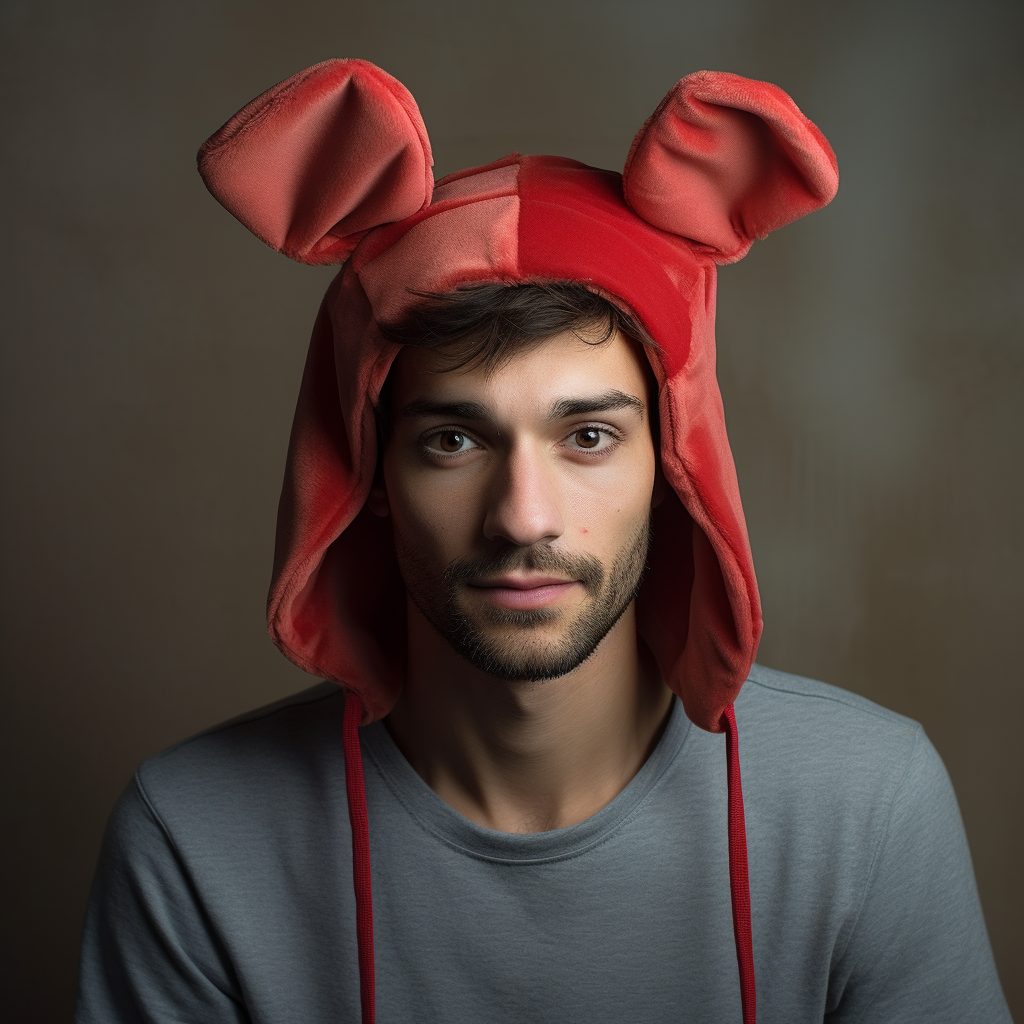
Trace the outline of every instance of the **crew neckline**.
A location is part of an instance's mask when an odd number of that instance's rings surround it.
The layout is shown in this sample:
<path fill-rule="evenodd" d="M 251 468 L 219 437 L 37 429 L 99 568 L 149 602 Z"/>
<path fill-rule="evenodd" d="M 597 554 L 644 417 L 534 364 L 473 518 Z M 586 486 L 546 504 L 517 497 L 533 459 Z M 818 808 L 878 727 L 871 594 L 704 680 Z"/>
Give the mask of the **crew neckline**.
<path fill-rule="evenodd" d="M 422 828 L 438 840 L 468 856 L 494 862 L 523 865 L 549 862 L 577 856 L 604 842 L 630 818 L 662 777 L 683 746 L 691 727 L 678 697 L 674 697 L 668 721 L 654 750 L 625 788 L 605 806 L 585 820 L 564 828 L 538 833 L 508 833 L 490 829 L 472 822 L 442 800 L 416 772 L 398 748 L 382 722 L 378 721 L 359 730 L 363 753 L 407 814 Z"/>

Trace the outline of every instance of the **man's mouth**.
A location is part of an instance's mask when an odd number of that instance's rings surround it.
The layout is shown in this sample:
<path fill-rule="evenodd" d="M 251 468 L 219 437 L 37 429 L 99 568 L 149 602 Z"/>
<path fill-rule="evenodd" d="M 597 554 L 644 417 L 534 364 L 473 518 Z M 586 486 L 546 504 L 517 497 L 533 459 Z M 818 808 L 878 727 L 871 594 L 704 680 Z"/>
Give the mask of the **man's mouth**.
<path fill-rule="evenodd" d="M 503 608 L 525 610 L 546 607 L 556 602 L 581 584 L 577 581 L 546 575 L 510 575 L 467 581 L 467 585 L 487 603 Z"/>

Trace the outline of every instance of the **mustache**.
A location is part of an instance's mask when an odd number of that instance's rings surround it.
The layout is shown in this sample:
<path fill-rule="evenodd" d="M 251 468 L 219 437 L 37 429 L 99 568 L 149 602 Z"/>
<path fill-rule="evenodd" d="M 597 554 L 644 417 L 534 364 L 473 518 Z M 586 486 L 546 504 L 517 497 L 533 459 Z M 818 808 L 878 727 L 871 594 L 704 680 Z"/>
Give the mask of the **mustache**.
<path fill-rule="evenodd" d="M 547 546 L 541 545 L 527 548 L 509 547 L 481 556 L 463 556 L 453 561 L 444 571 L 444 581 L 450 593 L 455 586 L 473 578 L 495 576 L 509 571 L 522 570 L 541 571 L 580 582 L 587 590 L 597 592 L 604 582 L 605 572 L 601 562 L 594 556 L 580 553 L 574 554 L 556 551 Z"/>

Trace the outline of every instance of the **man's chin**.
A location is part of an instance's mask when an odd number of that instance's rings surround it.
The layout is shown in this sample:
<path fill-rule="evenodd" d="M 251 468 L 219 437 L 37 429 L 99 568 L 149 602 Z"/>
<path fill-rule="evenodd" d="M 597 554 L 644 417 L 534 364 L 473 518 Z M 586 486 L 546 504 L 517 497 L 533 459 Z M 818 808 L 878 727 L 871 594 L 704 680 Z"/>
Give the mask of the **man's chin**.
<path fill-rule="evenodd" d="M 591 656 L 592 651 L 537 649 L 533 651 L 524 651 L 522 644 L 516 645 L 489 644 L 469 646 L 460 645 L 454 647 L 458 653 L 477 669 L 495 679 L 505 682 L 536 682 L 560 678 L 572 672 Z"/>
<path fill-rule="evenodd" d="M 564 625 L 565 614 L 549 608 L 527 610 L 491 609 L 484 614 L 458 617 L 452 628 L 441 630 L 442 635 L 459 655 L 483 672 L 503 681 L 537 681 L 559 678 L 572 672 L 591 656 L 610 628 L 586 631 L 580 629 L 578 619 L 571 625 Z"/>

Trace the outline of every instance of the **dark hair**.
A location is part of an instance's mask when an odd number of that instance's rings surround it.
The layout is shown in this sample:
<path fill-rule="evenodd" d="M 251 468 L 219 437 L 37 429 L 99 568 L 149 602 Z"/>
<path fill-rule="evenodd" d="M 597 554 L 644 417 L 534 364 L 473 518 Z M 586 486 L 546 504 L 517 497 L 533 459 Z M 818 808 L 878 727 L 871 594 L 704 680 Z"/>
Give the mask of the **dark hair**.
<path fill-rule="evenodd" d="M 422 299 L 397 322 L 377 324 L 383 336 L 392 342 L 446 352 L 451 358 L 450 370 L 479 365 L 490 369 L 499 367 L 516 353 L 566 331 L 586 333 L 580 339 L 591 344 L 604 344 L 616 330 L 644 345 L 658 347 L 633 316 L 576 281 L 562 281 L 550 283 L 505 284 L 495 283 L 462 286 L 448 293 L 418 293 Z"/>
<path fill-rule="evenodd" d="M 493 283 L 461 286 L 448 293 L 417 293 L 423 301 L 410 308 L 399 321 L 377 324 L 382 336 L 389 341 L 443 353 L 447 358 L 446 371 L 480 366 L 494 370 L 509 361 L 516 353 L 533 348 L 552 336 L 571 330 L 586 344 L 604 345 L 617 331 L 645 347 L 659 348 L 636 318 L 574 280 L 548 283 L 503 284 Z M 388 439 L 390 424 L 389 383 L 386 379 L 377 404 L 378 431 L 382 445 Z"/>

